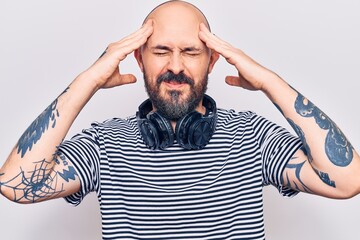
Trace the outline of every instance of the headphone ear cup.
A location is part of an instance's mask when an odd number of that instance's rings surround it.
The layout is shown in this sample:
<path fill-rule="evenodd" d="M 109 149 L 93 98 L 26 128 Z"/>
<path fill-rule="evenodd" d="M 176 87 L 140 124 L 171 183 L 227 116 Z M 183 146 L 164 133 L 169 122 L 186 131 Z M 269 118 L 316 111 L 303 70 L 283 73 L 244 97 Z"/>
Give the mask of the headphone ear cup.
<path fill-rule="evenodd" d="M 189 144 L 190 145 L 192 149 L 199 149 L 203 148 L 207 145 L 210 140 L 214 130 L 212 129 L 211 124 L 208 119 L 204 118 L 201 118 L 195 122 L 190 126 L 188 134 Z"/>
<path fill-rule="evenodd" d="M 174 139 L 174 132 L 171 125 L 170 121 L 169 121 L 157 112 L 150 112 L 146 117 L 148 120 L 150 127 L 148 128 L 157 133 L 153 134 L 156 144 L 153 148 L 157 148 L 164 149 L 172 145 L 173 145 Z"/>
<path fill-rule="evenodd" d="M 193 123 L 202 118 L 202 115 L 198 112 L 194 111 L 186 115 L 178 121 L 175 130 L 177 141 L 179 145 L 186 149 L 194 149 L 192 143 L 194 142 L 192 138 L 193 138 L 193 134 L 189 135 L 190 132 L 192 127 Z"/>
<path fill-rule="evenodd" d="M 138 127 L 140 130 L 142 138 L 145 143 L 150 149 L 154 149 L 158 147 L 159 145 L 159 138 L 158 133 L 156 129 L 152 123 L 148 120 L 146 119 L 142 119 L 144 120 L 138 121 Z"/>

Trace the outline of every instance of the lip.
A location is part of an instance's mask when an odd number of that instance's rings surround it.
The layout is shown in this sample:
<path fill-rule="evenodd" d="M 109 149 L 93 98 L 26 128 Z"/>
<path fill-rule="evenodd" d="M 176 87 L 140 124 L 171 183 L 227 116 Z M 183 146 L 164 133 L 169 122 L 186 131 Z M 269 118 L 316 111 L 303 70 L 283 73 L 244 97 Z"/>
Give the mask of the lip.
<path fill-rule="evenodd" d="M 164 81 L 163 83 L 167 88 L 178 89 L 182 88 L 188 84 L 186 83 L 180 83 L 173 81 L 169 81 L 171 82 Z"/>

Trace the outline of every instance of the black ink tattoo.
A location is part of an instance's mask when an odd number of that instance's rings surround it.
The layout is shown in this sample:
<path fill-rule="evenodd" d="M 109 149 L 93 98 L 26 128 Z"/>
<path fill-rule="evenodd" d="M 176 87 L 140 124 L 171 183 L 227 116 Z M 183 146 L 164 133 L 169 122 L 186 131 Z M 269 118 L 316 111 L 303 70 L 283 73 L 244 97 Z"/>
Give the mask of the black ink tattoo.
<path fill-rule="evenodd" d="M 67 182 L 69 182 L 70 179 L 75 181 L 77 174 L 74 167 L 70 166 L 67 165 L 69 165 L 65 156 L 61 153 L 57 151 L 56 151 L 54 155 L 53 156 L 53 160 L 54 160 L 56 164 L 60 164 L 60 160 L 61 160 L 64 167 L 68 166 L 68 169 L 70 170 L 63 169 L 63 173 L 59 172 L 57 173 Z"/>
<path fill-rule="evenodd" d="M 303 145 L 302 150 L 308 158 L 310 163 L 311 163 L 313 159 L 312 157 L 311 150 L 306 140 L 305 135 L 301 128 L 297 125 L 289 118 L 287 118 L 287 120 L 294 130 L 295 132 L 300 138 Z"/>
<path fill-rule="evenodd" d="M 294 180 L 292 183 L 294 186 L 291 185 L 291 182 L 289 178 L 288 173 L 286 173 L 286 177 L 287 185 L 285 185 L 291 188 L 294 188 L 299 191 L 307 192 L 308 193 L 312 193 L 311 189 L 305 185 L 303 181 L 301 180 L 300 173 L 302 168 L 306 161 L 306 160 L 300 163 L 291 163 L 289 162 L 286 167 L 286 168 L 291 169 L 295 169 L 295 174 L 296 178 L 300 184 L 300 187 Z M 298 159 L 295 157 L 290 160 L 290 161 L 294 159 Z M 284 180 L 282 180 L 283 182 L 284 184 Z"/>
<path fill-rule="evenodd" d="M 102 53 L 98 59 L 102 58 L 107 52 L 108 48 L 106 48 L 103 53 Z"/>
<path fill-rule="evenodd" d="M 0 187 L 6 187 L 12 189 L 14 198 L 13 201 L 16 202 L 26 201 L 33 202 L 54 196 L 62 192 L 63 190 L 63 186 L 58 184 L 58 178 L 57 174 L 51 177 L 52 163 L 48 162 L 44 159 L 44 160 L 35 163 L 35 167 L 33 171 L 29 172 L 25 172 L 21 169 L 17 175 L 11 179 L 5 182 L 0 182 Z"/>
<path fill-rule="evenodd" d="M 295 102 L 295 106 L 296 112 L 300 115 L 304 117 L 313 117 L 320 128 L 325 130 L 329 130 L 325 140 L 325 151 L 329 159 L 333 164 L 337 166 L 344 167 L 348 165 L 352 162 L 353 156 L 353 147 L 341 131 L 329 117 L 325 114 L 311 102 L 299 93 Z M 301 137 L 304 138 L 303 134 Z"/>
<path fill-rule="evenodd" d="M 41 137 L 44 132 L 48 129 L 50 124 L 53 129 L 56 124 L 56 119 L 60 116 L 57 109 L 58 97 L 38 116 L 32 124 L 28 127 L 20 138 L 17 145 L 17 154 L 21 153 L 21 157 L 23 158 L 25 154 L 29 149 L 30 152 L 33 146 L 37 142 Z M 68 88 L 63 91 L 60 96 L 65 93 L 68 89 Z"/>
<path fill-rule="evenodd" d="M 3 188 L 10 188 L 13 192 L 13 202 L 35 202 L 43 200 L 50 198 L 54 198 L 62 192 L 64 191 L 64 184 L 60 180 L 62 179 L 68 182 L 71 180 L 75 180 L 77 176 L 75 169 L 71 166 L 69 166 L 65 157 L 61 153 L 56 153 L 51 161 L 47 161 L 44 159 L 38 162 L 34 162 L 34 171 L 26 172 L 21 169 L 19 173 L 15 176 L 9 180 L 0 183 L 0 193 Z M 63 164 L 62 172 L 53 170 L 55 160 L 55 164 Z"/>
<path fill-rule="evenodd" d="M 37 144 L 36 143 L 41 137 L 44 132 L 48 129 L 51 120 L 52 122 L 52 127 L 54 128 L 56 124 L 56 117 L 59 117 L 59 113 L 56 109 L 57 101 L 56 99 L 50 106 L 46 108 L 42 114 L 38 116 L 38 117 L 29 127 L 24 133 L 21 137 L 18 143 L 18 149 L 17 153 L 21 153 L 21 157 L 25 157 L 24 156 L 27 151 L 32 149 L 33 144 Z"/>
<path fill-rule="evenodd" d="M 329 176 L 329 174 L 319 171 L 315 169 L 314 169 L 317 174 L 322 181 L 326 184 L 332 187 L 336 188 L 335 181 L 331 180 Z"/>

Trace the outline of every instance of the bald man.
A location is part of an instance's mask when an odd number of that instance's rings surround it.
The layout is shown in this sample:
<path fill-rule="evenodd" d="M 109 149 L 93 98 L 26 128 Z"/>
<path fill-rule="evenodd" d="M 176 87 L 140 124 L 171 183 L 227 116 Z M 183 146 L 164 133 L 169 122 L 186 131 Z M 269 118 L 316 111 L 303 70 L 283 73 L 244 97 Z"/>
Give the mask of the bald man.
<path fill-rule="evenodd" d="M 180 1 L 170 1 L 156 7 L 146 18 L 142 27 L 132 34 L 117 42 L 112 43 L 95 63 L 76 78 L 69 86 L 30 126 L 21 137 L 0 172 L 0 190 L 3 195 L 14 202 L 31 203 L 63 197 L 70 203 L 77 206 L 89 192 L 96 191 L 101 207 L 104 239 L 265 239 L 262 203 L 262 188 L 266 185 L 274 185 L 283 196 L 293 196 L 300 191 L 332 198 L 348 198 L 358 194 L 360 181 L 359 156 L 337 126 L 318 108 L 273 72 L 261 66 L 241 51 L 211 33 L 209 24 L 201 11 L 191 4 Z M 123 119 L 117 118 L 94 124 L 70 140 L 63 142 L 67 132 L 82 108 L 98 90 L 136 82 L 135 75 L 121 73 L 121 62 L 133 52 L 143 75 L 149 99 L 145 100 L 134 115 Z M 238 71 L 238 76 L 226 76 L 225 81 L 230 85 L 264 92 L 294 128 L 298 136 L 294 136 L 283 128 L 252 112 L 239 112 L 217 108 L 215 101 L 206 94 L 208 76 L 221 56 Z"/>

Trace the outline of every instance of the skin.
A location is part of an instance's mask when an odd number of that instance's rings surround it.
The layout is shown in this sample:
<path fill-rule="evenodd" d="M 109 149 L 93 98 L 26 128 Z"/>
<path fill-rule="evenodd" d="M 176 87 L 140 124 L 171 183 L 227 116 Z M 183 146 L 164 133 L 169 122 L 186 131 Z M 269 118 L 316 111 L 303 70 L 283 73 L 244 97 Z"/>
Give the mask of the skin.
<path fill-rule="evenodd" d="M 308 106 L 310 101 L 303 96 L 289 85 L 275 73 L 262 66 L 246 55 L 243 51 L 232 46 L 211 33 L 204 24 L 201 24 L 199 35 L 200 39 L 205 42 L 207 46 L 217 52 L 226 59 L 227 62 L 235 67 L 238 72 L 238 76 L 227 76 L 225 80 L 227 84 L 250 90 L 262 91 L 274 104 L 281 112 L 298 134 L 307 150 L 301 148 L 297 151 L 289 162 L 283 174 L 282 178 L 283 184 L 293 189 L 311 193 L 331 198 L 348 198 L 357 195 L 360 190 L 360 161 L 358 153 L 354 150 L 334 122 L 319 109 L 311 103 L 312 109 L 315 109 L 310 116 L 304 116 L 304 105 Z M 346 165 L 333 164 L 336 162 L 346 162 Z M 325 128 L 323 122 L 332 127 Z M 333 129 L 337 129 L 336 134 L 332 134 Z M 332 159 L 334 155 L 338 156 L 336 160 Z M 316 119 L 324 119 L 322 122 Z M 343 152 L 341 156 L 337 152 Z M 326 152 L 330 149 L 330 153 Z"/>
<path fill-rule="evenodd" d="M 94 94 L 101 89 L 115 87 L 136 82 L 135 75 L 122 73 L 122 61 L 133 52 L 142 72 L 145 68 L 149 79 L 153 84 L 159 75 L 169 70 L 175 73 L 182 71 L 192 78 L 196 84 L 202 81 L 203 74 L 211 72 L 220 55 L 238 71 L 238 76 L 225 76 L 225 82 L 232 86 L 263 92 L 274 104 L 294 128 L 306 147 L 297 151 L 292 158 L 283 173 L 283 184 L 291 188 L 331 198 L 347 198 L 357 195 L 360 190 L 360 161 L 359 156 L 336 125 L 314 105 L 308 105 L 309 101 L 273 72 L 260 65 L 239 49 L 224 41 L 210 32 L 202 14 L 190 4 L 178 1 L 174 1 L 165 4 L 154 10 L 140 29 L 119 41 L 110 44 L 104 54 L 91 66 L 77 77 L 69 86 L 29 127 L 14 148 L 0 171 L 0 192 L 10 200 L 21 203 L 32 203 L 65 196 L 80 191 L 80 180 L 67 158 L 57 152 L 57 148 L 61 143 L 73 122 L 81 110 Z M 160 93 L 165 99 L 172 88 L 182 92 L 181 98 L 185 100 L 190 88 L 185 84 L 175 84 L 170 82 L 160 85 Z M 203 114 L 204 110 L 199 103 L 197 110 Z M 179 21 L 171 16 L 185 16 Z M 40 132 L 35 139 L 28 137 Z M 311 106 L 311 114 L 303 114 L 308 111 Z"/>
<path fill-rule="evenodd" d="M 219 57 L 218 53 L 210 50 L 200 39 L 198 35 L 200 23 L 206 23 L 205 17 L 196 9 L 192 5 L 180 2 L 173 2 L 161 6 L 155 9 L 147 18 L 153 22 L 154 31 L 147 41 L 145 45 L 135 51 L 135 56 L 142 72 L 146 71 L 149 84 L 156 85 L 157 78 L 168 71 L 178 74 L 182 72 L 187 76 L 194 80 L 195 86 L 200 85 L 204 78 L 205 74 L 210 74 L 215 64 Z M 173 82 L 164 82 L 160 84 L 159 92 L 160 96 L 166 101 L 170 101 L 169 92 L 174 89 L 181 93 L 180 103 L 189 98 L 190 88 L 189 84 L 185 83 L 181 84 Z M 205 110 L 201 101 L 196 109 L 200 113 L 204 114 Z M 170 16 L 182 15 L 182 18 L 174 18 Z M 175 121 L 172 126 L 175 128 Z"/>

